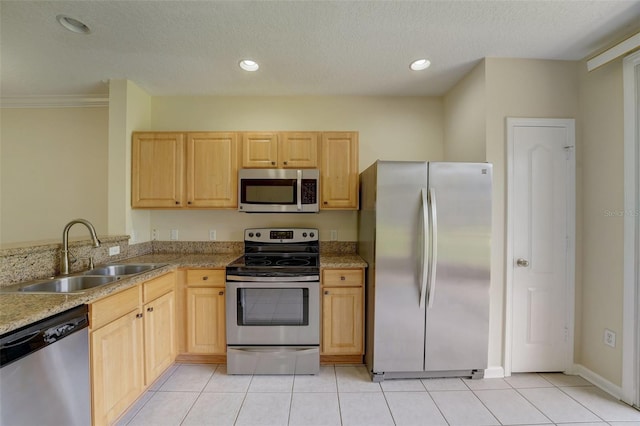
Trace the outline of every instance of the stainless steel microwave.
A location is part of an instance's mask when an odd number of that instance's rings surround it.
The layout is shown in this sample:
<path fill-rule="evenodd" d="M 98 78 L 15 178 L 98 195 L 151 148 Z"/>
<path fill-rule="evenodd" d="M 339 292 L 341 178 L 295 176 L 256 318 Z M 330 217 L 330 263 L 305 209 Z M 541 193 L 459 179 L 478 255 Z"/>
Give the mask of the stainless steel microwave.
<path fill-rule="evenodd" d="M 248 212 L 304 212 L 319 212 L 319 170 L 315 169 L 240 169 L 239 174 L 238 192 L 239 211 Z"/>

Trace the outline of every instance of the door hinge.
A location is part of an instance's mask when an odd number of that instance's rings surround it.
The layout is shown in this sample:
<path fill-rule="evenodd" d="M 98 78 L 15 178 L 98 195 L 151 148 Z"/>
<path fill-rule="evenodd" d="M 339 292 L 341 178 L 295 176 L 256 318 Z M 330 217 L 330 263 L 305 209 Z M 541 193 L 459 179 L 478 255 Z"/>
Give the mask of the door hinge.
<path fill-rule="evenodd" d="M 564 342 L 567 343 L 568 341 L 568 336 L 569 338 L 568 333 L 568 327 L 565 326 L 564 329 Z"/>

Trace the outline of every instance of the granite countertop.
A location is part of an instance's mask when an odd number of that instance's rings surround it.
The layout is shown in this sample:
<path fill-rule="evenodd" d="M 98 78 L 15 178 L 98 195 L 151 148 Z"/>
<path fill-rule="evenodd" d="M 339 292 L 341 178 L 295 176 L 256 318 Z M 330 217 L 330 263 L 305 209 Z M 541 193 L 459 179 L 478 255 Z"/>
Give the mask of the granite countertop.
<path fill-rule="evenodd" d="M 154 278 L 178 268 L 223 268 L 243 254 L 241 253 L 221 253 L 219 254 L 152 254 L 126 259 L 117 263 L 146 263 L 167 264 L 159 268 L 95 288 L 82 293 L 50 294 L 0 293 L 0 335 L 64 311 L 83 304 L 91 303 L 101 298 Z M 356 254 L 320 254 L 320 268 L 363 268 L 367 266 L 363 259 Z"/>
<path fill-rule="evenodd" d="M 321 254 L 320 259 L 320 268 L 363 268 L 367 267 L 367 263 L 357 254 Z"/>

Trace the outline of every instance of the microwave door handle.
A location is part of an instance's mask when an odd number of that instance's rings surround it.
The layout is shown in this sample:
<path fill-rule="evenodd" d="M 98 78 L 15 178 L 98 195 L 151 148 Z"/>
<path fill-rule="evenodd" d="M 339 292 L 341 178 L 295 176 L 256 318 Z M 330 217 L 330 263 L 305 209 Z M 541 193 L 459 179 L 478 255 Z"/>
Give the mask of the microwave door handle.
<path fill-rule="evenodd" d="M 298 169 L 297 172 L 297 210 L 300 211 L 302 210 L 302 199 L 301 201 L 302 195 L 302 170 Z"/>

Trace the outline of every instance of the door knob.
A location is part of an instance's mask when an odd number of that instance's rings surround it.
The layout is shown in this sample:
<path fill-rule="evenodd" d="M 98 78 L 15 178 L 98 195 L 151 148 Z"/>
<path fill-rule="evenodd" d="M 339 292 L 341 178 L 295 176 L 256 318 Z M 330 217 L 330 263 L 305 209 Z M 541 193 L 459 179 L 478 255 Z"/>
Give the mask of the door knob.
<path fill-rule="evenodd" d="M 525 259 L 519 258 L 518 260 L 517 258 L 516 265 L 519 267 L 528 267 L 529 265 L 529 261 Z"/>

